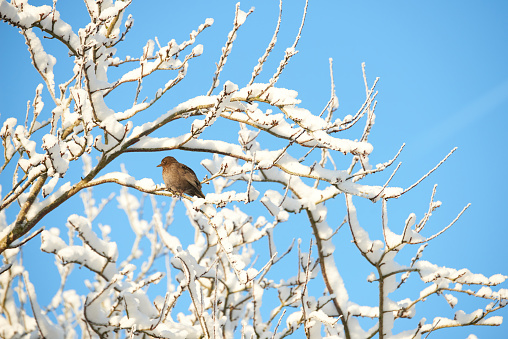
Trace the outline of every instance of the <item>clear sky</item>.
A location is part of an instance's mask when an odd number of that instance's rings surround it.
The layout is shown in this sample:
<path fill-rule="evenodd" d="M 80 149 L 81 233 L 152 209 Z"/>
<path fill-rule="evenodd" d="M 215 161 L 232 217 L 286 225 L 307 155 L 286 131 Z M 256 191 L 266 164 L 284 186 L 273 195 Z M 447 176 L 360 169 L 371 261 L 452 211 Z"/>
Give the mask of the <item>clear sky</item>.
<path fill-rule="evenodd" d="M 426 211 L 433 184 L 438 184 L 436 199 L 444 203 L 434 214 L 429 235 L 447 225 L 467 203 L 473 204 L 457 224 L 440 238 L 430 243 L 423 258 L 436 264 L 460 269 L 464 267 L 487 276 L 497 273 L 508 274 L 508 223 L 504 216 L 508 186 L 506 178 L 508 79 L 508 1 L 319 1 L 310 1 L 307 19 L 298 47 L 299 51 L 283 74 L 277 86 L 298 90 L 301 106 L 319 113 L 329 99 L 329 58 L 333 58 L 336 92 L 340 102 L 339 115 L 355 114 L 365 96 L 361 67 L 365 61 L 369 83 L 379 76 L 375 126 L 369 141 L 374 145 L 371 164 L 385 162 L 395 154 L 403 142 L 406 146 L 400 158 L 402 167 L 392 184 L 406 188 L 433 167 L 454 147 L 459 147 L 451 158 L 416 189 L 399 201 L 389 201 L 390 217 L 403 222 L 410 212 L 415 212 L 419 220 Z M 235 1 L 162 1 L 145 0 L 134 2 L 127 11 L 136 19 L 125 44 L 120 47 L 118 56 L 139 55 L 147 39 L 158 37 L 162 44 L 173 38 L 180 43 L 208 17 L 214 18 L 215 24 L 199 36 L 198 42 L 204 45 L 204 54 L 190 63 L 189 74 L 182 84 L 170 92 L 154 109 L 163 112 L 192 97 L 205 94 L 210 87 L 214 70 L 234 17 Z M 2 23 L 0 27 L 0 70 L 2 77 L 0 88 L 0 123 L 12 116 L 24 121 L 27 101 L 33 99 L 36 85 L 41 81 L 31 65 L 23 38 L 14 28 Z M 255 11 L 240 30 L 220 81 L 230 80 L 241 87 L 249 81 L 252 70 L 271 38 L 278 14 L 278 1 L 243 1 L 240 8 L 247 12 L 254 5 Z M 286 0 L 283 4 L 283 19 L 278 44 L 258 81 L 267 81 L 274 72 L 285 49 L 291 45 L 299 27 L 305 1 Z M 161 154 L 136 155 L 142 162 L 125 160 L 130 173 L 139 177 L 148 176 L 160 183 L 160 169 L 145 164 L 158 163 Z M 76 31 L 88 22 L 83 3 L 61 1 L 56 6 Z M 482 338 L 507 338 L 508 311 L 504 310 L 505 324 L 498 328 L 466 329 L 455 332 L 456 337 L 465 338 L 471 331 Z M 28 254 L 24 263 L 36 277 L 39 260 L 46 260 L 52 265 L 53 257 L 32 259 Z M 181 156 L 202 178 L 205 172 L 196 157 L 186 159 L 183 152 Z M 26 248 L 26 253 L 39 253 L 40 239 L 35 239 Z M 380 208 L 357 200 L 359 207 L 380 214 Z M 58 71 L 59 63 L 69 66 L 69 59 L 57 59 L 56 81 L 66 78 Z M 356 264 L 344 263 L 345 275 L 354 277 Z M 431 338 L 449 338 L 449 332 L 432 333 Z M 1 185 L 8 185 L 12 180 L 1 174 Z M 362 294 L 351 286 L 353 296 Z M 56 42 L 44 40 L 46 44 L 57 46 Z M 107 186 L 110 191 L 117 191 L 117 187 Z M 45 102 L 51 106 L 46 92 Z"/>

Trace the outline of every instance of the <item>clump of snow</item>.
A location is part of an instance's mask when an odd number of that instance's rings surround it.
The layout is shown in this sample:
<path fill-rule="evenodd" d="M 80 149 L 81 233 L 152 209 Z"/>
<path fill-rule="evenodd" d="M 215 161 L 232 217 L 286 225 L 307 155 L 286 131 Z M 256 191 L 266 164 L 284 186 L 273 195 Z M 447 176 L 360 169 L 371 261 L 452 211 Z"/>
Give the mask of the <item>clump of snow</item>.
<path fill-rule="evenodd" d="M 238 9 L 236 20 L 236 24 L 239 25 L 243 25 L 248 15 L 248 13 L 243 11 L 243 10 Z M 254 7 L 252 7 L 251 10 L 252 12 L 254 9 Z"/>
<path fill-rule="evenodd" d="M 49 317 L 46 314 L 46 312 L 42 311 L 37 301 L 35 289 L 33 285 L 29 280 L 28 276 L 28 272 L 24 271 L 23 274 L 24 281 L 31 305 L 34 316 L 37 320 L 37 326 L 41 334 L 46 338 L 63 339 L 64 337 L 64 331 L 60 326 L 53 324 Z"/>
<path fill-rule="evenodd" d="M 200 56 L 203 52 L 203 45 L 201 44 L 196 45 L 193 49 L 192 52 L 195 56 Z"/>
<path fill-rule="evenodd" d="M 444 294 L 444 296 L 449 305 L 453 308 L 455 307 L 458 302 L 458 299 L 454 296 L 450 294 Z"/>
<path fill-rule="evenodd" d="M 289 214 L 282 206 L 283 201 L 284 197 L 277 191 L 271 190 L 266 190 L 264 197 L 260 200 L 263 205 L 267 208 L 271 215 L 275 216 L 277 221 L 283 222 L 289 220 Z"/>

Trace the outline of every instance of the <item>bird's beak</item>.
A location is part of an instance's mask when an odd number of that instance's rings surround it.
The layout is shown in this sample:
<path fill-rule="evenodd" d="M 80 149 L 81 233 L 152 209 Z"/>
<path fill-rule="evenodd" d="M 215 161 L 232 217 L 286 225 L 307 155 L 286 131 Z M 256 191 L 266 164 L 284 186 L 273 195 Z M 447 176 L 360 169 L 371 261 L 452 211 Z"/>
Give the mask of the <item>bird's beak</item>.
<path fill-rule="evenodd" d="M 162 167 L 162 163 L 156 166 L 157 167 Z"/>

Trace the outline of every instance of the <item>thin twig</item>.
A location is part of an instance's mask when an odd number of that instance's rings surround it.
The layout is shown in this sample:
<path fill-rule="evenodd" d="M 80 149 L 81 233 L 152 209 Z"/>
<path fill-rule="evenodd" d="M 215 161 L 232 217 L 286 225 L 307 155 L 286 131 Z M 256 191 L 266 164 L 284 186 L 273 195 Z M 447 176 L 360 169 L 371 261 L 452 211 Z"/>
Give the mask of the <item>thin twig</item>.
<path fill-rule="evenodd" d="M 397 198 L 406 193 L 415 187 L 432 173 L 445 162 L 448 158 L 452 154 L 457 150 L 457 147 L 455 147 L 432 169 L 423 176 L 416 182 L 402 192 L 398 194 L 392 196 L 386 197 L 389 198 Z"/>
<path fill-rule="evenodd" d="M 280 0 L 279 3 L 279 14 L 277 24 L 272 38 L 262 57 L 258 60 L 258 63 L 254 68 L 251 79 L 248 84 L 248 85 L 252 85 L 255 79 L 260 73 L 263 67 L 263 65 L 267 59 L 269 55 L 275 46 L 276 42 L 277 42 L 277 38 L 280 27 L 282 14 L 282 0 Z"/>

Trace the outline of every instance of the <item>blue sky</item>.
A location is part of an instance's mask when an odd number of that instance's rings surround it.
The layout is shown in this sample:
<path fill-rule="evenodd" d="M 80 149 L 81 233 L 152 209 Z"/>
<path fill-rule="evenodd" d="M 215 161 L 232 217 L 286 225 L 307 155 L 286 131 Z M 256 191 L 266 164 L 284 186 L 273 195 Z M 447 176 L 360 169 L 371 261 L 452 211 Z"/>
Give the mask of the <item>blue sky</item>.
<path fill-rule="evenodd" d="M 504 215 L 507 194 L 506 163 L 508 84 L 508 25 L 506 18 L 508 3 L 504 1 L 389 1 L 311 1 L 297 53 L 283 74 L 277 86 L 298 90 L 301 106 L 319 113 L 329 99 L 329 58 L 333 58 L 336 92 L 340 102 L 339 115 L 353 114 L 362 103 L 365 94 L 360 63 L 365 62 L 369 83 L 379 76 L 375 126 L 370 139 L 375 148 L 370 163 L 375 164 L 390 159 L 404 142 L 406 146 L 399 160 L 404 163 L 392 184 L 407 187 L 417 180 L 437 163 L 454 147 L 459 147 L 451 158 L 416 189 L 400 199 L 389 203 L 390 220 L 403 222 L 411 211 L 419 218 L 426 212 L 433 184 L 438 183 L 436 199 L 444 203 L 434 214 L 429 235 L 448 224 L 467 203 L 473 204 L 457 224 L 440 238 L 430 243 L 424 258 L 439 265 L 463 268 L 489 276 L 496 273 L 508 274 L 508 224 Z M 162 44 L 173 38 L 178 42 L 188 39 L 188 34 L 210 16 L 216 22 L 198 37 L 198 42 L 204 45 L 204 54 L 192 62 L 186 79 L 155 106 L 153 114 L 161 113 L 194 96 L 206 94 L 234 15 L 235 1 L 162 2 L 146 0 L 133 3 L 127 11 L 135 18 L 133 29 L 116 55 L 139 55 L 147 39 L 158 37 Z M 0 94 L 0 123 L 12 116 L 24 121 L 27 100 L 32 100 L 39 78 L 29 63 L 29 57 L 22 36 L 4 22 L 0 27 L 0 70 L 3 77 Z M 243 1 L 240 8 L 246 11 L 254 5 L 255 10 L 240 30 L 220 81 L 230 80 L 241 87 L 249 81 L 252 70 L 271 38 L 278 14 L 278 1 Z M 284 1 L 283 18 L 278 44 L 257 81 L 267 81 L 274 72 L 285 49 L 291 45 L 299 27 L 305 1 Z M 60 1 L 57 7 L 75 30 L 88 22 L 83 3 Z M 470 331 L 480 337 L 504 338 L 508 328 L 506 322 L 502 327 L 459 330 L 454 335 L 465 338 Z M 129 154 L 124 161 L 130 173 L 137 176 L 149 176 L 159 183 L 160 169 L 138 165 Z M 364 217 L 365 222 L 379 222 L 380 206 L 357 200 L 359 212 L 374 213 L 376 218 Z M 206 172 L 199 164 L 200 158 L 181 156 L 202 177 Z M 39 260 L 27 256 L 25 262 L 35 277 Z M 57 71 L 59 66 L 72 67 L 68 60 L 60 57 L 57 64 L 56 81 L 66 78 Z M 343 274 L 355 278 L 356 266 L 345 262 Z M 158 163 L 161 154 L 146 154 L 143 163 Z M 24 252 L 38 253 L 39 239 L 34 239 Z M 447 338 L 450 332 L 434 333 L 431 338 Z M 0 178 L 2 186 L 11 183 L 4 172 Z M 353 296 L 361 297 L 361 292 L 351 287 Z M 49 97 L 45 94 L 46 109 L 51 109 Z M 55 42 L 44 39 L 47 46 L 58 46 Z M 117 187 L 107 186 L 106 190 L 117 191 Z M 384 176 L 372 180 L 384 183 Z"/>

